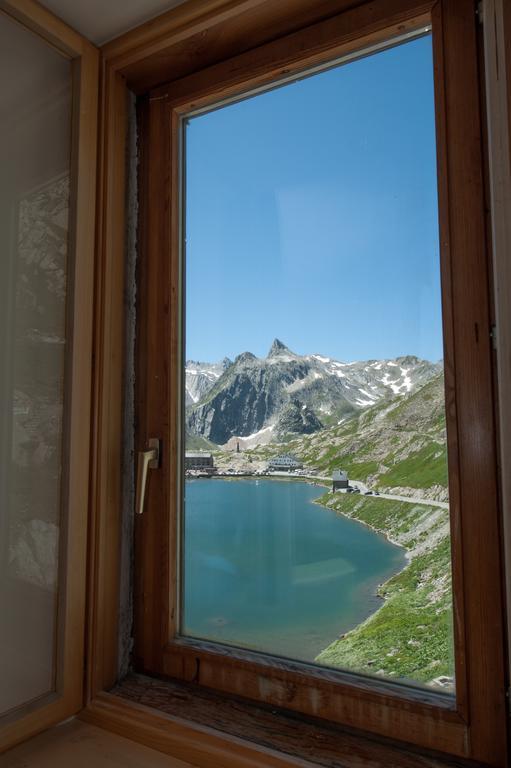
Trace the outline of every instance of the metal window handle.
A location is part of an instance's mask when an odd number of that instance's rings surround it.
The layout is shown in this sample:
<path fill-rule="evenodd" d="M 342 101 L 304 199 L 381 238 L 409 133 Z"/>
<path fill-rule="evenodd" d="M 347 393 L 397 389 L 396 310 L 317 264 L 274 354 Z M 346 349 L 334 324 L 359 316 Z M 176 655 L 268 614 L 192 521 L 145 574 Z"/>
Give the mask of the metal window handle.
<path fill-rule="evenodd" d="M 148 469 L 157 469 L 160 465 L 160 440 L 156 438 L 150 438 L 148 442 L 148 449 L 143 451 L 138 451 L 137 472 L 136 499 L 136 505 L 135 510 L 138 515 L 143 513 L 147 480 Z"/>

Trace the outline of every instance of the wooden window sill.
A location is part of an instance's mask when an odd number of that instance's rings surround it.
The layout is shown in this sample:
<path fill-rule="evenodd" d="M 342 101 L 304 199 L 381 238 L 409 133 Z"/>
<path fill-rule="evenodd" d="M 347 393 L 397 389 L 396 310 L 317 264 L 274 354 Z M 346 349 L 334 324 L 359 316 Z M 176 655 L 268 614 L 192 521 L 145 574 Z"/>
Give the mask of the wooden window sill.
<path fill-rule="evenodd" d="M 271 766 L 282 768 L 322 766 L 328 768 L 465 768 L 476 764 L 402 746 L 390 741 L 373 738 L 364 734 L 285 711 L 254 704 L 233 696 L 221 695 L 193 684 L 161 681 L 132 673 L 108 694 L 102 694 L 80 715 L 84 719 L 178 758 L 191 761 L 194 765 L 223 768 Z"/>

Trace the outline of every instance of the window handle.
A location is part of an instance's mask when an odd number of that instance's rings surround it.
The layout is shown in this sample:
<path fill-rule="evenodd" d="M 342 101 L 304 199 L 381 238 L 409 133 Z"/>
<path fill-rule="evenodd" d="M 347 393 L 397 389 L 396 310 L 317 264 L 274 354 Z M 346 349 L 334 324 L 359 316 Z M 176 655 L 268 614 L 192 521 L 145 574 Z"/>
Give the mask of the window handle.
<path fill-rule="evenodd" d="M 160 465 L 160 440 L 156 438 L 150 438 L 148 441 L 148 449 L 143 451 L 138 451 L 137 474 L 136 497 L 136 514 L 143 514 L 147 481 L 148 469 L 157 469 Z"/>

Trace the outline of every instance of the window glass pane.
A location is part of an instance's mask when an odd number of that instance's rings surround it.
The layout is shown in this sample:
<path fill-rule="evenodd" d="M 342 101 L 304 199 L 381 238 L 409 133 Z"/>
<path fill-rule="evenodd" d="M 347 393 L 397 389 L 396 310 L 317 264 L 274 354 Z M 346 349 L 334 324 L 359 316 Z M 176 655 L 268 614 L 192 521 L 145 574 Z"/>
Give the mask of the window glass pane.
<path fill-rule="evenodd" d="M 190 636 L 366 674 L 454 691 L 451 578 L 432 53 L 429 33 L 391 48 L 188 119 L 185 123 L 185 174 L 186 386 L 181 633 Z"/>
<path fill-rule="evenodd" d="M 61 524 L 62 426 L 63 410 L 71 116 L 71 63 L 48 44 L 0 12 L 0 390 L 2 406 L 0 413 L 0 632 L 2 652 L 0 656 L 0 714 L 55 689 L 55 670 L 59 533 Z"/>

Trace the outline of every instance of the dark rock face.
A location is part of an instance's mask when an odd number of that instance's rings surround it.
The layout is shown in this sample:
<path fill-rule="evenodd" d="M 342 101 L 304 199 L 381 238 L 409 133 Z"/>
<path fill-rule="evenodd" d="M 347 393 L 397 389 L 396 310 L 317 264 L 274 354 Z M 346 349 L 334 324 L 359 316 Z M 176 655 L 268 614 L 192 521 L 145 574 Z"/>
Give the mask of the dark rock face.
<path fill-rule="evenodd" d="M 323 425 L 312 410 L 296 399 L 292 399 L 283 409 L 280 414 L 276 426 L 276 434 L 279 438 L 291 434 L 311 434 L 323 428 Z"/>
<path fill-rule="evenodd" d="M 260 430 L 282 407 L 287 400 L 285 388 L 299 378 L 304 378 L 307 374 L 306 366 L 299 362 L 292 365 L 278 363 L 269 365 L 249 353 L 240 355 L 218 381 L 202 402 L 190 410 L 188 421 L 188 429 L 193 433 L 202 435 L 214 442 L 220 444 L 227 442 L 232 435 L 247 436 Z"/>

